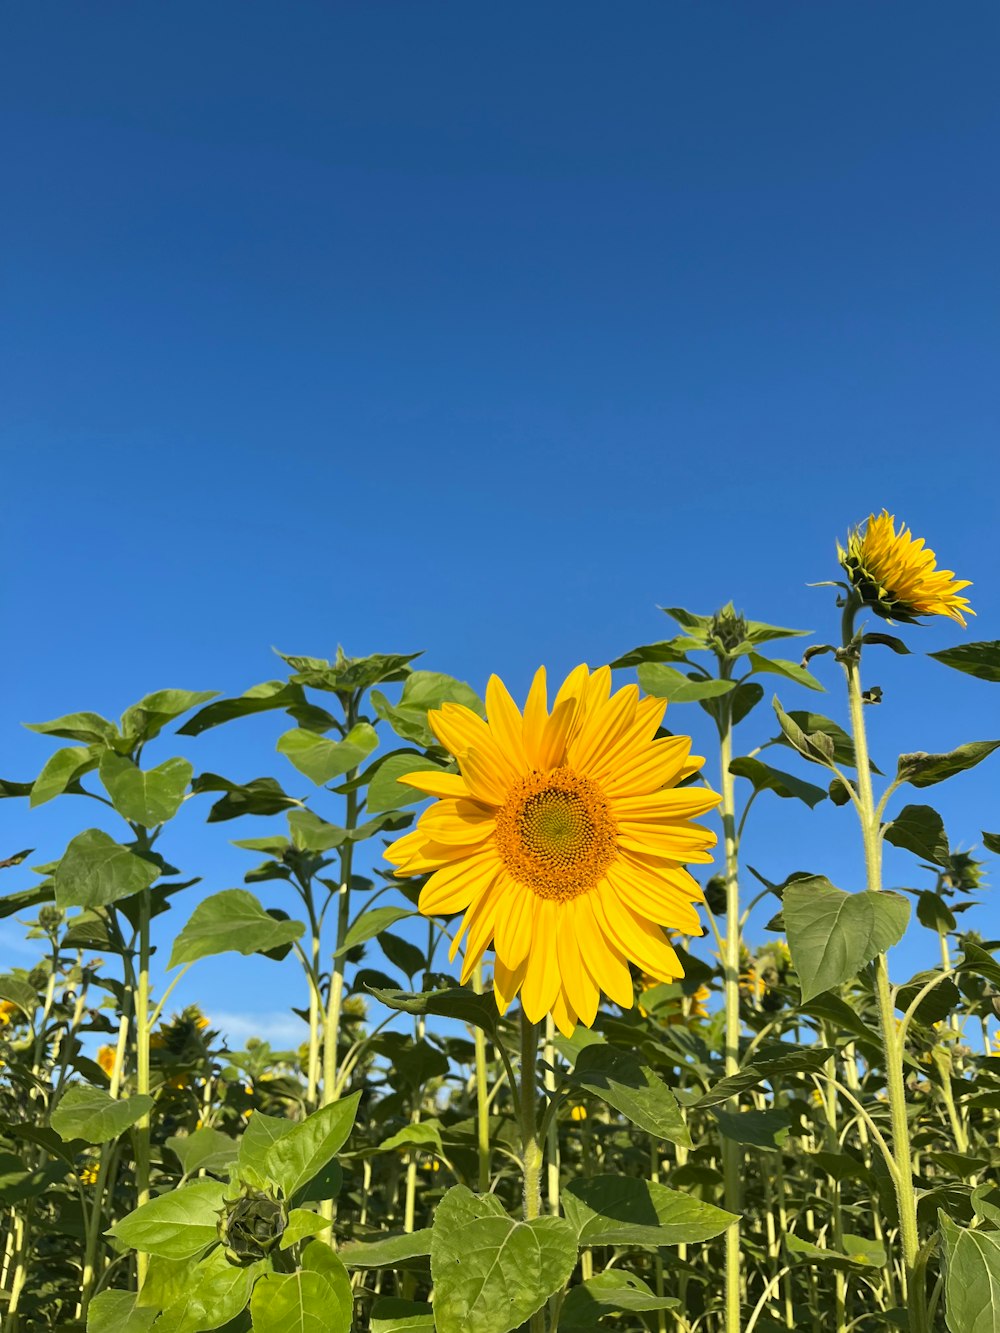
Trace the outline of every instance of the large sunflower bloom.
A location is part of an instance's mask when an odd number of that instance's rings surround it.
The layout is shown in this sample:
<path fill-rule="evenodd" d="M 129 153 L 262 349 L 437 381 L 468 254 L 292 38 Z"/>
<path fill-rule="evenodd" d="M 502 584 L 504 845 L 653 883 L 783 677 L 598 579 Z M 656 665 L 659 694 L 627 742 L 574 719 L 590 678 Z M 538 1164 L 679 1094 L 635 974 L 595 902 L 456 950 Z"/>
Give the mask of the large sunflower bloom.
<path fill-rule="evenodd" d="M 434 734 L 458 761 L 460 773 L 414 772 L 399 780 L 439 800 L 422 815 L 415 830 L 395 843 L 386 854 L 400 878 L 432 872 L 420 895 L 419 908 L 427 916 L 465 912 L 451 952 L 466 938 L 462 981 L 467 981 L 491 941 L 495 950 L 494 991 L 502 1013 L 519 993 L 527 1018 L 535 1023 L 550 1012 L 563 1034 L 593 1023 L 602 991 L 625 1009 L 634 1002 L 629 960 L 659 981 L 677 980 L 684 971 L 661 926 L 698 936 L 703 931 L 693 903 L 703 900 L 702 890 L 682 863 L 709 863 L 716 836 L 691 820 L 714 807 L 721 798 L 703 786 L 677 786 L 701 767 L 703 759 L 691 756 L 689 737 L 655 737 L 667 704 L 640 696 L 635 684 L 612 693 L 609 667 L 591 672 L 582 664 L 569 675 L 548 711 L 544 667 L 537 671 L 522 715 L 501 681 L 492 675 L 486 690 L 487 723 L 463 705 L 447 704 L 428 715 Z"/>
<path fill-rule="evenodd" d="M 955 580 L 953 571 L 937 570 L 935 553 L 926 548 L 922 538 L 915 539 L 904 524 L 896 533 L 894 517 L 884 510 L 879 516 L 870 515 L 865 524 L 849 533 L 846 551 L 838 544 L 838 556 L 864 603 L 884 618 L 908 622 L 921 615 L 945 615 L 965 626 L 963 612 L 974 614 L 967 599 L 958 595 L 971 582 Z"/>

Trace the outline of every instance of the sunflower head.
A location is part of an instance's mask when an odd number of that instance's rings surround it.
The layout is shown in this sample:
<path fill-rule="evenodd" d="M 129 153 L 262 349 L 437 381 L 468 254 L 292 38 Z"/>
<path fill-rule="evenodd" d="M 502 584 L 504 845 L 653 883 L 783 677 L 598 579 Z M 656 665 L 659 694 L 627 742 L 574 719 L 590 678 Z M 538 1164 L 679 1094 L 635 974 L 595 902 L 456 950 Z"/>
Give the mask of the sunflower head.
<path fill-rule="evenodd" d="M 110 1079 L 113 1073 L 116 1061 L 116 1048 L 108 1045 L 102 1045 L 97 1052 L 96 1061 L 99 1066 L 106 1076 Z"/>
<path fill-rule="evenodd" d="M 871 514 L 864 524 L 849 533 L 846 550 L 838 544 L 838 557 L 861 601 L 886 620 L 914 623 L 919 616 L 944 615 L 965 626 L 964 613 L 974 614 L 967 599 L 958 594 L 971 583 L 954 579 L 953 571 L 937 570 L 935 553 L 926 548 L 922 538 L 915 538 L 902 523 L 897 533 L 894 517 L 884 510 L 879 516 Z"/>
<path fill-rule="evenodd" d="M 731 601 L 713 616 L 710 636 L 717 641 L 722 656 L 729 656 L 747 640 L 748 632 L 746 621 L 743 615 L 737 612 Z"/>
<path fill-rule="evenodd" d="M 502 1013 L 519 993 L 526 1016 L 535 1023 L 550 1012 L 563 1034 L 571 1034 L 578 1021 L 593 1024 L 602 991 L 626 1009 L 635 1001 L 629 962 L 662 983 L 678 979 L 684 971 L 663 927 L 696 936 L 703 931 L 694 905 L 703 893 L 684 865 L 710 862 L 715 835 L 692 821 L 718 804 L 719 796 L 702 786 L 680 785 L 696 773 L 704 760 L 690 755 L 689 737 L 657 735 L 666 705 L 630 685 L 612 694 L 610 669 L 579 667 L 569 674 L 549 709 L 544 668 L 537 672 L 522 713 L 498 677 L 490 678 L 486 693 L 488 722 L 460 704 L 446 703 L 427 718 L 439 742 L 456 758 L 459 772 L 410 772 L 401 781 L 439 799 L 423 814 L 415 830 L 396 842 L 386 854 L 400 877 L 430 874 L 418 902 L 424 915 L 464 914 L 452 948 L 452 958 L 465 941 L 464 982 L 491 944 L 495 950 L 494 992 Z"/>

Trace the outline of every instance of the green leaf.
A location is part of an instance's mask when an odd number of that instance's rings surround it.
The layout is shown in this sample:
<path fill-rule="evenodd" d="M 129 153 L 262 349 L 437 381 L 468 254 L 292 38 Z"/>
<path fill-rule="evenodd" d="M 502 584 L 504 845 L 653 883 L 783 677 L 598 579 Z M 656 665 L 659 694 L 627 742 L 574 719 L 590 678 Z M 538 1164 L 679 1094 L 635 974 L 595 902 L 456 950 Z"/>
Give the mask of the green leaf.
<path fill-rule="evenodd" d="M 109 1231 L 123 1246 L 166 1258 L 181 1259 L 193 1256 L 218 1239 L 218 1215 L 222 1208 L 225 1187 L 221 1182 L 203 1179 L 152 1199 L 118 1221 Z"/>
<path fill-rule="evenodd" d="M 256 1280 L 267 1270 L 263 1262 L 242 1267 L 231 1264 L 226 1258 L 223 1248 L 219 1246 L 194 1267 L 179 1299 L 167 1306 L 156 1325 L 156 1333 L 204 1333 L 221 1327 L 237 1317 L 247 1305 Z"/>
<path fill-rule="evenodd" d="M 338 957 L 373 938 L 400 920 L 415 915 L 411 908 L 383 907 L 373 909 L 359 914 L 351 925 L 340 948 L 333 955 Z"/>
<path fill-rule="evenodd" d="M 235 719 L 267 711 L 290 708 L 307 703 L 307 699 L 300 685 L 281 680 L 272 680 L 256 685 L 239 697 L 219 700 L 202 709 L 178 730 L 178 734 L 195 736 L 208 729 Z"/>
<path fill-rule="evenodd" d="M 90 747 L 71 747 L 58 750 L 49 759 L 31 787 L 29 804 L 31 808 L 36 808 L 78 784 L 79 778 L 96 766 L 97 761 Z"/>
<path fill-rule="evenodd" d="M 148 694 L 136 704 L 126 709 L 121 718 L 121 734 L 132 742 L 147 742 L 158 735 L 164 726 L 191 709 L 216 697 L 217 691 L 194 691 L 171 689 L 164 689 Z"/>
<path fill-rule="evenodd" d="M 312 1181 L 347 1141 L 353 1126 L 361 1093 L 357 1092 L 313 1113 L 275 1141 L 266 1154 L 266 1173 L 279 1187 L 287 1199 L 291 1199 Z"/>
<path fill-rule="evenodd" d="M 289 1211 L 287 1223 L 279 1244 L 281 1250 L 287 1249 L 303 1240 L 319 1234 L 333 1225 L 331 1221 L 308 1209 L 297 1208 Z"/>
<path fill-rule="evenodd" d="M 767 1150 L 780 1147 L 788 1136 L 790 1125 L 788 1113 L 782 1110 L 750 1110 L 728 1111 L 714 1106 L 713 1112 L 723 1136 L 736 1142 Z"/>
<path fill-rule="evenodd" d="M 696 645 L 689 639 L 681 637 L 635 648 L 610 663 L 611 669 L 622 669 L 647 663 L 668 663 L 686 662 L 686 652 Z"/>
<path fill-rule="evenodd" d="M 712 698 L 730 693 L 735 687 L 735 681 L 709 678 L 691 678 L 663 663 L 644 663 L 636 669 L 640 685 L 647 694 L 676 703 L 689 702 Z"/>
<path fill-rule="evenodd" d="M 927 655 L 947 666 L 986 681 L 1000 682 L 1000 640 L 969 643 Z"/>
<path fill-rule="evenodd" d="M 288 920 L 277 920 L 266 912 L 254 895 L 243 889 L 231 889 L 219 892 L 200 903 L 175 940 L 169 964 L 170 968 L 226 952 L 235 952 L 245 955 L 269 951 L 292 943 L 304 934 L 304 923 Z"/>
<path fill-rule="evenodd" d="M 942 818 L 932 807 L 921 805 L 906 805 L 886 827 L 884 833 L 885 840 L 894 845 L 910 851 L 922 859 L 946 868 L 950 857 L 950 849 Z"/>
<path fill-rule="evenodd" d="M 813 808 L 828 795 L 824 789 L 769 766 L 753 757 L 739 757 L 730 762 L 730 771 L 734 776 L 748 778 L 756 792 L 770 790 L 782 798 L 797 798 Z"/>
<path fill-rule="evenodd" d="M 745 622 L 748 641 L 756 644 L 791 637 L 802 637 L 808 635 L 812 631 L 803 631 L 782 627 L 773 626 L 765 623 L 749 620 Z"/>
<path fill-rule="evenodd" d="M 436 991 L 418 992 L 369 988 L 372 995 L 388 1008 L 414 1014 L 424 1014 L 455 1019 L 491 1033 L 496 1031 L 499 1015 L 494 998 L 491 994 L 481 995 L 463 987 L 454 987 Z"/>
<path fill-rule="evenodd" d="M 719 1235 L 737 1220 L 737 1216 L 684 1193 L 653 1182 L 617 1175 L 599 1175 L 574 1179 L 564 1189 L 562 1198 L 564 1211 L 582 1245 L 664 1246 L 703 1241 Z"/>
<path fill-rule="evenodd" d="M 411 1261 L 420 1259 L 431 1254 L 431 1231 L 428 1227 L 411 1233 L 384 1237 L 372 1242 L 347 1242 L 337 1251 L 348 1268 L 370 1269 L 381 1268 L 404 1268 L 413 1266 Z"/>
<path fill-rule="evenodd" d="M 137 1094 L 128 1098 L 116 1099 L 100 1088 L 75 1083 L 66 1090 L 51 1116 L 51 1126 L 63 1140 L 81 1139 L 90 1144 L 101 1144 L 118 1137 L 152 1108 L 154 1099 L 146 1095 Z"/>
<path fill-rule="evenodd" d="M 268 815 L 282 812 L 292 807 L 299 807 L 302 803 L 287 795 L 275 779 L 268 777 L 256 778 L 245 784 L 234 783 L 214 773 L 204 773 L 192 781 L 193 794 L 221 791 L 227 793 L 213 805 L 207 818 L 207 822 L 221 822 L 247 815 Z"/>
<path fill-rule="evenodd" d="M 896 655 L 910 655 L 910 650 L 903 640 L 898 637 L 878 632 L 867 632 L 860 637 L 863 644 L 879 645 L 889 647 Z"/>
<path fill-rule="evenodd" d="M 984 848 L 989 851 L 995 854 L 1000 854 L 1000 834 L 996 834 L 983 831 L 982 834 Z"/>
<path fill-rule="evenodd" d="M 822 715 L 802 710 L 793 710 L 786 714 L 775 696 L 772 702 L 782 730 L 782 737 L 776 738 L 778 743 L 789 745 L 814 762 L 826 764 L 831 757 L 836 764 L 852 768 L 857 766 L 853 743 L 849 735 L 836 723 Z M 870 771 L 877 774 L 881 771 L 870 761 Z"/>
<path fill-rule="evenodd" d="M 544 1217 L 521 1223 L 509 1218 L 494 1195 L 477 1196 L 460 1184 L 450 1189 L 436 1207 L 432 1234 L 431 1269 L 434 1291 L 434 1311 L 437 1333 L 508 1333 L 522 1324 L 569 1280 L 577 1259 L 577 1245 L 572 1226 L 562 1218 Z"/>
<path fill-rule="evenodd" d="M 151 1328 L 158 1312 L 154 1309 L 136 1309 L 136 1294 L 132 1292 L 106 1289 L 96 1295 L 89 1305 L 86 1328 L 88 1333 L 142 1333 Z"/>
<path fill-rule="evenodd" d="M 166 1139 L 166 1147 L 171 1150 L 178 1159 L 185 1174 L 192 1175 L 201 1170 L 220 1174 L 225 1172 L 230 1163 L 236 1160 L 239 1150 L 239 1141 L 222 1132 L 206 1126 L 185 1135 L 176 1135 Z"/>
<path fill-rule="evenodd" d="M 822 1248 L 807 1240 L 791 1233 L 785 1233 L 785 1243 L 790 1256 L 799 1256 L 813 1263 L 822 1263 L 841 1270 L 883 1267 L 886 1261 L 885 1249 L 879 1242 L 847 1233 L 843 1234 L 843 1250 Z"/>
<path fill-rule="evenodd" d="M 240 1180 L 260 1190 L 273 1189 L 276 1184 L 269 1172 L 269 1154 L 277 1142 L 291 1133 L 296 1127 L 295 1122 L 254 1110 L 247 1123 L 239 1144 L 238 1165 L 237 1174 Z"/>
<path fill-rule="evenodd" d="M 425 1302 L 411 1301 L 393 1297 L 385 1297 L 377 1299 L 372 1307 L 370 1317 L 370 1333 L 434 1333 L 434 1320 L 432 1306 Z"/>
<path fill-rule="evenodd" d="M 410 786 L 404 785 L 397 780 L 408 773 L 419 771 L 448 771 L 431 762 L 424 756 L 408 751 L 390 754 L 370 770 L 366 808 L 370 814 L 398 809 L 428 799 L 424 794 Z"/>
<path fill-rule="evenodd" d="M 100 746 L 111 744 L 120 739 L 117 729 L 110 721 L 90 711 L 66 715 L 52 721 L 36 724 L 25 724 L 26 728 L 34 732 L 57 737 Z"/>
<path fill-rule="evenodd" d="M 301 772 L 317 785 L 323 785 L 357 767 L 378 745 L 377 735 L 369 723 L 360 723 L 353 727 L 344 740 L 336 742 L 301 728 L 286 732 L 279 738 L 276 748 Z"/>
<path fill-rule="evenodd" d="M 755 652 L 750 652 L 749 659 L 752 669 L 749 674 L 770 673 L 784 677 L 813 690 L 823 691 L 825 687 L 805 668 L 795 662 L 781 659 L 770 659 L 762 656 Z"/>
<path fill-rule="evenodd" d="M 366 689 L 375 684 L 403 680 L 410 674 L 408 663 L 422 654 L 374 654 L 361 658 L 349 658 L 339 648 L 334 663 L 322 659 L 277 653 L 295 672 L 293 679 L 297 684 L 336 693 L 352 692 Z"/>
<path fill-rule="evenodd" d="M 372 690 L 371 701 L 378 716 L 389 724 L 401 738 L 426 748 L 438 744 L 427 720 L 427 712 L 440 708 L 443 703 L 452 702 L 465 706 L 482 718 L 485 714 L 483 702 L 468 684 L 447 675 L 426 671 L 413 671 L 405 680 L 398 704 L 392 705 L 380 691 Z"/>
<path fill-rule="evenodd" d="M 339 1311 L 332 1311 L 330 1307 L 331 1288 L 319 1272 L 301 1270 L 290 1274 L 269 1272 L 254 1287 L 250 1304 L 254 1333 L 325 1333 L 348 1332 L 351 1326 L 349 1317 L 346 1322 Z M 330 1317 L 340 1313 L 340 1318 Z"/>
<path fill-rule="evenodd" d="M 589 1279 L 570 1289 L 563 1303 L 560 1314 L 560 1327 L 566 1329 L 575 1328 L 590 1329 L 602 1318 L 625 1313 L 672 1309 L 681 1304 L 677 1297 L 657 1297 L 647 1284 L 635 1275 L 616 1269 Z"/>
<path fill-rule="evenodd" d="M 945 1315 L 948 1328 L 953 1333 L 995 1333 L 1000 1326 L 1000 1233 L 959 1227 L 943 1212 L 939 1212 L 939 1223 L 944 1244 L 945 1274 Z"/>
<path fill-rule="evenodd" d="M 35 989 L 31 984 L 19 978 L 4 974 L 0 979 L 0 999 L 14 1003 L 31 1022 L 40 1002 Z"/>
<path fill-rule="evenodd" d="M 1000 746 L 1000 740 L 967 743 L 950 752 L 942 754 L 930 754 L 923 752 L 901 755 L 898 762 L 897 781 L 907 782 L 918 788 L 923 788 L 945 780 L 958 773 L 970 769 L 978 764 Z"/>
<path fill-rule="evenodd" d="M 424 1121 L 406 1126 L 380 1143 L 375 1151 L 380 1152 L 394 1151 L 401 1148 L 412 1147 L 429 1150 L 443 1156 L 444 1152 L 439 1123 L 435 1121 Z"/>
<path fill-rule="evenodd" d="M 943 898 L 935 891 L 921 891 L 918 897 L 916 911 L 918 921 L 926 927 L 939 933 L 947 933 L 954 930 L 957 924 L 956 918 Z"/>
<path fill-rule="evenodd" d="M 300 850 L 321 853 L 338 848 L 348 837 L 348 831 L 325 820 L 308 809 L 297 809 L 288 812 L 287 819 L 294 846 Z"/>
<path fill-rule="evenodd" d="M 855 977 L 864 966 L 897 943 L 903 937 L 909 918 L 909 903 L 900 895 L 889 892 L 863 892 L 850 894 L 838 889 L 822 876 L 792 881 L 785 889 L 783 899 L 783 916 L 789 946 L 799 979 L 804 1002 Z"/>
<path fill-rule="evenodd" d="M 643 1065 L 630 1053 L 603 1044 L 587 1046 L 579 1053 L 574 1069 L 566 1077 L 574 1087 L 601 1097 L 634 1124 L 656 1137 L 689 1147 L 691 1140 L 676 1100 L 671 1091 L 653 1070 Z"/>
<path fill-rule="evenodd" d="M 105 833 L 97 829 L 89 829 L 72 839 L 53 876 L 57 906 L 63 910 L 73 907 L 90 908 L 104 906 L 148 889 L 159 876 L 160 870 L 156 865 L 137 856 L 128 848 L 117 843 Z"/>
<path fill-rule="evenodd" d="M 724 723 L 723 708 L 729 709 L 729 726 L 736 727 L 761 700 L 765 694 L 763 688 L 758 682 L 750 680 L 740 683 L 727 699 L 725 706 L 718 700 L 709 699 L 700 701 L 700 706 L 721 725 Z"/>
<path fill-rule="evenodd" d="M 170 820 L 177 813 L 193 775 L 193 766 L 182 758 L 169 759 L 154 769 L 142 771 L 127 757 L 106 749 L 100 761 L 99 774 L 116 810 L 126 819 L 145 828 L 153 828 Z"/>

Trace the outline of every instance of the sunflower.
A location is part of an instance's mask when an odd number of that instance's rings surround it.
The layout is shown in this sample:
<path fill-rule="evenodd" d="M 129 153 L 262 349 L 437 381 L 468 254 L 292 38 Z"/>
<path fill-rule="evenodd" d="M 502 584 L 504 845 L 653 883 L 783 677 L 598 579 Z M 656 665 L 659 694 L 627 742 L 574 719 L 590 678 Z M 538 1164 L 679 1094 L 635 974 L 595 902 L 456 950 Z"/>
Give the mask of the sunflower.
<path fill-rule="evenodd" d="M 545 669 L 537 671 L 522 715 L 501 680 L 492 675 L 486 689 L 487 722 L 462 705 L 447 703 L 427 716 L 435 736 L 458 761 L 460 773 L 413 772 L 399 780 L 437 799 L 413 830 L 385 853 L 400 878 L 431 872 L 418 901 L 427 916 L 465 912 L 451 954 L 466 940 L 462 981 L 467 981 L 491 941 L 495 950 L 494 993 L 502 1013 L 519 993 L 525 1014 L 532 1023 L 551 1013 L 560 1031 L 569 1036 L 578 1022 L 593 1025 L 602 991 L 624 1009 L 635 1002 L 629 961 L 660 982 L 679 979 L 684 972 L 662 926 L 690 935 L 704 933 L 693 903 L 703 900 L 702 890 L 682 863 L 709 863 L 716 836 L 691 820 L 716 806 L 721 798 L 705 787 L 678 785 L 698 771 L 704 760 L 691 756 L 689 737 L 656 735 L 667 705 L 629 685 L 612 694 L 610 667 L 571 671 L 548 710 Z"/>
<path fill-rule="evenodd" d="M 965 626 L 964 612 L 974 614 L 967 599 L 958 595 L 970 582 L 954 580 L 953 571 L 937 570 L 935 553 L 925 547 L 923 538 L 915 539 L 904 524 L 896 533 L 894 517 L 884 510 L 879 516 L 870 515 L 864 525 L 850 532 L 846 550 L 838 544 L 838 557 L 864 603 L 885 619 L 911 623 L 919 615 L 945 615 Z"/>
<path fill-rule="evenodd" d="M 116 1061 L 117 1053 L 116 1048 L 108 1045 L 102 1045 L 97 1052 L 96 1061 L 109 1080 L 112 1076 Z"/>

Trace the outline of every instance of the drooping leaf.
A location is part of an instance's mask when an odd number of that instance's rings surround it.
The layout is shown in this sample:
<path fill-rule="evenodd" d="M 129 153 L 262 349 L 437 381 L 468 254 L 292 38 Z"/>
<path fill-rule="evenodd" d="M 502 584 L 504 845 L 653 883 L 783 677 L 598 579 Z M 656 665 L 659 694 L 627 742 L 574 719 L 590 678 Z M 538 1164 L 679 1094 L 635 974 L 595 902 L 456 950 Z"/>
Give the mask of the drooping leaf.
<path fill-rule="evenodd" d="M 143 1333 L 152 1327 L 158 1312 L 154 1309 L 137 1309 L 135 1292 L 105 1289 L 95 1296 L 89 1305 L 86 1328 L 87 1333 Z"/>
<path fill-rule="evenodd" d="M 824 878 L 819 876 L 793 881 L 784 889 L 783 917 L 792 958 L 801 986 L 804 1002 L 855 977 L 862 968 L 901 939 L 909 918 L 909 903 L 900 895 L 889 892 L 864 892 L 849 894 L 837 888 Z"/>
<path fill-rule="evenodd" d="M 145 743 L 159 735 L 163 727 L 183 714 L 217 696 L 217 691 L 193 691 L 174 689 L 164 689 L 148 694 L 136 704 L 129 707 L 122 715 L 120 729 L 123 737 L 134 743 L 138 741 Z"/>
<path fill-rule="evenodd" d="M 94 752 L 98 747 L 64 747 L 51 756 L 30 788 L 30 808 L 36 808 L 78 784 L 81 777 L 96 766 L 97 762 Z"/>
<path fill-rule="evenodd" d="M 641 1278 L 615 1268 L 589 1279 L 570 1289 L 563 1303 L 560 1316 L 560 1327 L 591 1329 L 600 1319 L 624 1313 L 672 1309 L 680 1305 L 678 1297 L 658 1297 Z"/>
<path fill-rule="evenodd" d="M 367 689 L 376 684 L 404 680 L 410 673 L 409 663 L 422 654 L 373 654 L 360 658 L 349 658 L 339 649 L 333 663 L 324 659 L 277 653 L 292 669 L 295 674 L 292 678 L 295 683 L 334 693 L 352 692 Z"/>
<path fill-rule="evenodd" d="M 667 1086 L 653 1070 L 643 1065 L 630 1053 L 603 1044 L 588 1046 L 581 1050 L 572 1071 L 566 1077 L 574 1087 L 601 1097 L 634 1124 L 656 1137 L 689 1147 L 691 1140 L 675 1097 Z"/>
<path fill-rule="evenodd" d="M 370 1314 L 370 1323 L 371 1333 L 434 1333 L 435 1327 L 432 1307 L 428 1302 L 412 1301 L 394 1297 L 381 1297 L 373 1304 Z"/>
<path fill-rule="evenodd" d="M 415 1260 L 419 1261 L 431 1254 L 431 1229 L 427 1228 L 406 1234 L 382 1237 L 374 1241 L 345 1243 L 338 1251 L 347 1267 L 363 1269 L 412 1267 Z"/>
<path fill-rule="evenodd" d="M 478 995 L 470 989 L 455 987 L 436 991 L 416 992 L 382 989 L 372 987 L 370 992 L 377 1000 L 389 1008 L 415 1014 L 424 1014 L 454 1019 L 481 1028 L 490 1033 L 496 1032 L 499 1015 L 493 995 Z"/>
<path fill-rule="evenodd" d="M 256 778 L 245 784 L 234 783 L 214 773 L 203 773 L 192 781 L 192 792 L 196 794 L 221 791 L 226 794 L 211 807 L 206 822 L 221 822 L 247 815 L 271 815 L 299 806 L 301 802 L 287 795 L 275 779 L 268 777 Z"/>
<path fill-rule="evenodd" d="M 177 1299 L 168 1305 L 155 1325 L 157 1333 L 202 1333 L 220 1328 L 236 1318 L 246 1307 L 256 1281 L 267 1269 L 261 1262 L 243 1267 L 230 1264 L 221 1245 L 193 1268 Z"/>
<path fill-rule="evenodd" d="M 289 1211 L 287 1223 L 281 1237 L 279 1248 L 284 1250 L 304 1240 L 317 1235 L 332 1226 L 332 1221 L 308 1209 L 298 1208 Z"/>
<path fill-rule="evenodd" d="M 804 667 L 795 662 L 782 659 L 769 659 L 755 652 L 749 652 L 749 660 L 752 670 L 750 674 L 770 673 L 778 675 L 814 690 L 823 691 L 825 687 Z"/>
<path fill-rule="evenodd" d="M 244 955 L 269 951 L 294 942 L 301 937 L 305 929 L 304 923 L 290 920 L 277 920 L 266 912 L 253 894 L 241 889 L 228 889 L 211 896 L 201 902 L 174 941 L 169 966 L 173 967 L 226 952 L 237 952 Z"/>
<path fill-rule="evenodd" d="M 783 734 L 777 738 L 778 743 L 789 745 L 813 761 L 825 764 L 831 759 L 840 766 L 854 769 L 857 765 L 853 742 L 848 734 L 836 723 L 822 715 L 804 710 L 792 710 L 786 714 L 776 697 L 772 701 Z M 871 760 L 870 768 L 873 773 L 881 772 Z"/>
<path fill-rule="evenodd" d="M 945 1268 L 945 1316 L 950 1333 L 995 1333 L 1000 1324 L 1000 1233 L 959 1227 L 941 1210 L 939 1221 L 944 1248 Z"/>
<path fill-rule="evenodd" d="M 571 1181 L 563 1190 L 563 1207 L 581 1245 L 631 1245 L 655 1247 L 702 1241 L 719 1235 L 737 1220 L 736 1216 L 685 1193 L 653 1182 L 619 1175 L 599 1175 L 592 1177 L 579 1177 Z"/>
<path fill-rule="evenodd" d="M 944 867 L 948 864 L 950 849 L 942 818 L 932 807 L 921 805 L 907 805 L 893 818 L 884 831 L 885 840 L 896 846 L 909 850 L 922 859 Z"/>
<path fill-rule="evenodd" d="M 304 808 L 288 811 L 287 818 L 293 845 L 300 850 L 323 853 L 341 846 L 348 837 L 348 830 L 328 822 L 309 809 Z"/>
<path fill-rule="evenodd" d="M 177 734 L 195 736 L 208 729 L 238 718 L 266 711 L 290 708 L 308 702 L 300 685 L 281 680 L 272 680 L 256 685 L 237 698 L 221 699 L 202 709 L 180 728 Z"/>
<path fill-rule="evenodd" d="M 897 780 L 922 788 L 941 782 L 960 772 L 970 769 L 978 764 L 1000 746 L 1000 740 L 967 743 L 950 752 L 942 754 L 930 754 L 923 752 L 901 755 L 898 762 Z"/>
<path fill-rule="evenodd" d="M 223 1173 L 231 1162 L 236 1160 L 239 1150 L 239 1141 L 214 1128 L 203 1126 L 186 1135 L 176 1135 L 166 1139 L 166 1147 L 171 1150 L 178 1159 L 185 1174 L 192 1175 L 199 1171 Z"/>
<path fill-rule="evenodd" d="M 571 1223 L 559 1217 L 544 1217 L 521 1223 L 509 1218 L 494 1195 L 477 1196 L 461 1185 L 450 1188 L 436 1208 L 432 1233 L 431 1270 L 434 1287 L 434 1311 L 437 1333 L 507 1333 L 521 1325 L 568 1281 L 577 1260 L 577 1241 Z"/>
<path fill-rule="evenodd" d="M 485 713 L 483 702 L 472 688 L 466 683 L 444 674 L 418 670 L 410 673 L 405 680 L 399 702 L 393 705 L 379 690 L 372 690 L 371 700 L 378 716 L 389 724 L 401 738 L 426 748 L 436 744 L 436 739 L 427 721 L 428 712 L 447 702 L 459 703 L 482 717 Z"/>
<path fill-rule="evenodd" d="M 56 903 L 62 910 L 73 907 L 92 908 L 107 905 L 149 888 L 160 874 L 159 866 L 136 855 L 127 847 L 119 844 L 101 830 L 89 829 L 73 838 L 53 875 Z"/>
<path fill-rule="evenodd" d="M 745 1110 L 729 1111 L 717 1106 L 712 1109 L 723 1137 L 765 1150 L 781 1147 L 788 1134 L 790 1125 L 788 1113 L 783 1110 Z"/>
<path fill-rule="evenodd" d="M 663 663 L 645 663 L 638 666 L 637 673 L 640 685 L 647 694 L 676 703 L 690 702 L 717 697 L 729 693 L 735 689 L 735 681 L 710 678 L 691 678 Z"/>
<path fill-rule="evenodd" d="M 398 921 L 414 914 L 410 908 L 390 907 L 382 907 L 369 910 L 360 914 L 351 925 L 340 948 L 336 951 L 335 956 L 339 956 L 377 936 L 381 931 L 389 928 Z"/>
<path fill-rule="evenodd" d="M 25 724 L 26 728 L 34 732 L 80 742 L 86 745 L 102 745 L 111 744 L 120 739 L 117 729 L 110 721 L 93 712 L 73 713 L 48 722 L 33 724 Z"/>
<path fill-rule="evenodd" d="M 116 810 L 126 819 L 145 828 L 153 828 L 172 819 L 179 809 L 193 774 L 193 767 L 186 759 L 172 758 L 152 770 L 141 770 L 127 757 L 106 749 L 100 760 L 99 774 Z"/>
<path fill-rule="evenodd" d="M 823 789 L 770 766 L 753 757 L 739 757 L 730 762 L 730 772 L 735 776 L 748 778 L 755 791 L 772 791 L 781 798 L 797 798 L 813 808 L 828 795 Z"/>
<path fill-rule="evenodd" d="M 279 1186 L 286 1198 L 293 1198 L 310 1183 L 336 1154 L 347 1140 L 353 1126 L 361 1093 L 356 1093 L 319 1109 L 274 1142 L 266 1156 L 267 1175 Z"/>
<path fill-rule="evenodd" d="M 154 1099 L 146 1095 L 137 1094 L 127 1098 L 115 1099 L 102 1089 L 82 1084 L 73 1084 L 66 1090 L 51 1116 L 51 1127 L 65 1140 L 79 1139 L 91 1144 L 102 1144 L 118 1137 L 152 1108 Z"/>

